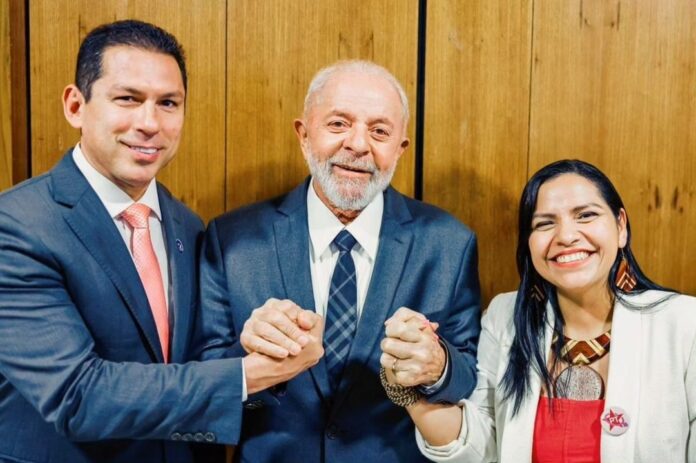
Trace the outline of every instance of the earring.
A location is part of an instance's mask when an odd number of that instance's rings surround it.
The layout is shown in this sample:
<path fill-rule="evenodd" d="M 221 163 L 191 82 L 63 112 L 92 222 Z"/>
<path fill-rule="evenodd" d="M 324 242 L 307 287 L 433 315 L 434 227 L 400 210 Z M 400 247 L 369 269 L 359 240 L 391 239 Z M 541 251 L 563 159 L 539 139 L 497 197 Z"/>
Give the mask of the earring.
<path fill-rule="evenodd" d="M 543 290 L 539 285 L 535 283 L 532 287 L 531 289 L 531 293 L 530 295 L 532 299 L 539 303 L 542 303 L 545 299 L 545 294 Z"/>
<path fill-rule="evenodd" d="M 630 268 L 628 261 L 623 253 L 622 249 L 622 259 L 618 268 L 616 276 L 616 286 L 624 292 L 627 293 L 631 292 L 637 284 L 637 282 Z"/>

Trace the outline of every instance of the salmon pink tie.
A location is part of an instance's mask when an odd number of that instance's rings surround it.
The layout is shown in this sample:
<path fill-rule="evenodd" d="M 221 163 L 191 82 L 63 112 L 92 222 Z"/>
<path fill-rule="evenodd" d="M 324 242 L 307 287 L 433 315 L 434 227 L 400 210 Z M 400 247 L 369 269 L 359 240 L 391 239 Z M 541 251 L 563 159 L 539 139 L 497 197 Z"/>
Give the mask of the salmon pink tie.
<path fill-rule="evenodd" d="M 135 203 L 124 211 L 120 216 L 133 228 L 131 244 L 133 257 L 135 265 L 144 287 L 157 329 L 165 363 L 168 362 L 169 346 L 169 326 L 168 315 L 162 277 L 160 267 L 151 241 L 149 223 L 150 208 L 143 204 Z"/>

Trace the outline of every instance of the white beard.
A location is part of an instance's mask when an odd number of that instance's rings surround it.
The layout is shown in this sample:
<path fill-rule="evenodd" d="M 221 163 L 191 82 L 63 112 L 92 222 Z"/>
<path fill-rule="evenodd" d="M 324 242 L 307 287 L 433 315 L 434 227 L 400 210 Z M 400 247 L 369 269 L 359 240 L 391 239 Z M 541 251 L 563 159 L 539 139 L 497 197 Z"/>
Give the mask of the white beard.
<path fill-rule="evenodd" d="M 346 211 L 361 211 L 373 200 L 376 195 L 381 193 L 388 187 L 395 172 L 396 162 L 386 171 L 380 171 L 372 160 L 362 160 L 344 152 L 340 152 L 322 162 L 317 160 L 312 149 L 308 146 L 307 162 L 310 172 L 321 188 L 325 196 L 334 207 Z M 372 173 L 369 181 L 339 178 L 333 174 L 333 164 L 340 164 Z"/>

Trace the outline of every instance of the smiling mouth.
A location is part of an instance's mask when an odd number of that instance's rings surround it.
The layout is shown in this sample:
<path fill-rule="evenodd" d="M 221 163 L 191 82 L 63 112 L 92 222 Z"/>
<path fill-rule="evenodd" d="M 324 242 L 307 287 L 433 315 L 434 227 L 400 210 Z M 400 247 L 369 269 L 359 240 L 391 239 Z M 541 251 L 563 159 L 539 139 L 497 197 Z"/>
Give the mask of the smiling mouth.
<path fill-rule="evenodd" d="M 341 169 L 352 172 L 366 174 L 372 174 L 372 171 L 348 165 L 342 164 L 333 164 L 332 163 L 333 167 L 338 167 Z"/>
<path fill-rule="evenodd" d="M 146 147 L 142 146 L 132 145 L 125 143 L 123 143 L 124 145 L 133 150 L 143 154 L 150 155 L 156 154 L 159 150 L 159 148 L 155 147 Z"/>
<path fill-rule="evenodd" d="M 590 253 L 586 251 L 580 251 L 573 253 L 560 255 L 552 259 L 557 262 L 562 264 L 582 261 L 586 259 L 590 256 Z"/>

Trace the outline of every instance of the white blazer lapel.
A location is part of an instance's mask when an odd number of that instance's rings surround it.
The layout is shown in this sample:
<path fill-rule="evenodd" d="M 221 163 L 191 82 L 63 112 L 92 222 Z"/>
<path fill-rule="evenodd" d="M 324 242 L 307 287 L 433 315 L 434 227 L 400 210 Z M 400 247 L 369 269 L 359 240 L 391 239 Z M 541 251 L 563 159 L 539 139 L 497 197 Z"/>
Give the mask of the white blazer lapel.
<path fill-rule="evenodd" d="M 603 427 L 601 438 L 601 449 L 602 463 L 633 463 L 635 459 L 635 442 L 637 430 L 636 423 L 632 420 L 637 420 L 639 412 L 639 400 L 641 368 L 642 346 L 642 316 L 640 311 L 629 309 L 617 301 L 614 308 L 612 323 L 612 335 L 607 390 L 605 398 L 605 407 L 600 419 L 604 420 L 611 409 L 617 407 L 625 412 L 628 425 L 626 432 L 620 435 L 612 435 L 606 431 L 607 422 L 602 423 Z"/>
<path fill-rule="evenodd" d="M 505 431 L 502 439 L 499 462 L 508 462 L 531 463 L 534 428 L 538 403 L 541 391 L 541 377 L 532 371 L 530 382 L 530 392 L 523 402 L 517 415 L 512 418 L 512 403 L 507 407 Z M 555 318 L 551 307 L 547 304 L 547 322 L 545 330 L 545 347 L 547 365 L 549 360 Z"/>

